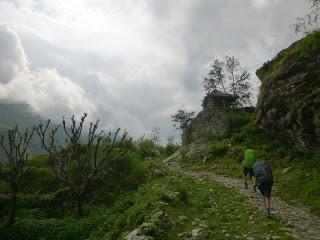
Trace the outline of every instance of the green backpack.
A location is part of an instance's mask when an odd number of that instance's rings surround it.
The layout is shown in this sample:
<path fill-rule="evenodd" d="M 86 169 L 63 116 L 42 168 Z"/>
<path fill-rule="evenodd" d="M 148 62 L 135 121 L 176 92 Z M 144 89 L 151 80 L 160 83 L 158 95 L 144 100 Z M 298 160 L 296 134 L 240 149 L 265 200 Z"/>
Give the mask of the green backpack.
<path fill-rule="evenodd" d="M 244 153 L 244 159 L 243 163 L 244 167 L 249 168 L 253 168 L 254 165 L 256 161 L 256 151 L 251 149 L 246 149 Z"/>

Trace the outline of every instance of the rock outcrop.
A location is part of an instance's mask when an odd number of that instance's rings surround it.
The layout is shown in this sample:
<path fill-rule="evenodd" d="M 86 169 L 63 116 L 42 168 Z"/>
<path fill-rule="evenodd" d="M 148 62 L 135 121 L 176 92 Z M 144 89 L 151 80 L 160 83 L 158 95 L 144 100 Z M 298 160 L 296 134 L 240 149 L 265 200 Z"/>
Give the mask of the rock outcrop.
<path fill-rule="evenodd" d="M 140 225 L 137 229 L 135 229 L 128 234 L 125 238 L 125 240 L 150 240 L 154 239 L 154 236 L 158 233 L 165 230 L 166 229 L 172 227 L 173 224 L 166 213 L 161 210 L 159 211 L 153 215 L 149 222 L 145 222 Z"/>
<path fill-rule="evenodd" d="M 215 138 L 223 135 L 230 131 L 238 129 L 249 122 L 251 118 L 251 108 L 222 108 L 210 107 L 212 108 L 207 108 L 198 113 L 198 114 L 190 123 L 187 129 L 185 129 L 182 135 L 182 141 L 184 145 L 186 145 L 196 141 L 207 140 L 212 140 Z"/>
<path fill-rule="evenodd" d="M 224 134 L 227 132 L 228 128 L 227 120 L 225 116 L 222 112 L 214 108 L 209 110 L 204 110 L 199 113 L 196 118 L 192 120 L 188 128 L 183 132 L 182 137 L 182 141 L 184 144 L 188 144 L 197 140 L 205 138 L 209 138 L 212 136 L 219 136 Z"/>
<path fill-rule="evenodd" d="M 262 68 L 257 71 L 257 75 L 260 79 L 262 83 L 261 85 L 259 98 L 256 110 L 255 118 L 258 124 L 262 125 L 266 130 L 272 133 L 281 134 L 292 141 L 295 145 L 301 149 L 305 149 L 320 144 L 320 32 L 305 38 L 295 43 L 288 48 L 280 52 L 275 59 L 265 64 Z"/>

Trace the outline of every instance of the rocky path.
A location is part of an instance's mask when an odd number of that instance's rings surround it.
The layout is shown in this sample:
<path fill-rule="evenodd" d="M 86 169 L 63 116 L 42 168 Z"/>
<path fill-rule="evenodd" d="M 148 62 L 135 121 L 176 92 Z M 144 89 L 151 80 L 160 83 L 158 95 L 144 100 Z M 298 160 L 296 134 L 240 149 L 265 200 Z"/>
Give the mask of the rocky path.
<path fill-rule="evenodd" d="M 294 207 L 290 206 L 280 199 L 276 197 L 272 197 L 272 215 L 278 216 L 286 222 L 286 230 L 290 231 L 294 237 L 298 239 L 309 240 L 320 240 L 320 219 L 316 216 L 312 214 L 306 209 L 298 207 Z M 211 172 L 198 172 L 188 171 L 181 168 L 178 162 L 173 161 L 169 161 L 165 163 L 167 167 L 172 170 L 188 176 L 196 178 L 200 178 L 207 177 L 228 187 L 235 189 L 242 194 L 248 197 L 248 201 L 252 204 L 260 208 L 262 201 L 259 193 L 254 193 L 249 190 L 244 188 L 243 185 L 244 185 L 242 180 L 236 179 L 215 174 Z"/>

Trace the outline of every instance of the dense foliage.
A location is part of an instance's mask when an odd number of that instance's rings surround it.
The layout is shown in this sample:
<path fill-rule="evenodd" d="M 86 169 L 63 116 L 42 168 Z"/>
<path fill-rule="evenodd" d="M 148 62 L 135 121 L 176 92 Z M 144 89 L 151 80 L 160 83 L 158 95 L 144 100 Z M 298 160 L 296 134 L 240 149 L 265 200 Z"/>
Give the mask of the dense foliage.
<path fill-rule="evenodd" d="M 10 192 L 9 185 L 0 178 L 0 217 L 1 221 L 0 228 L 0 239 L 85 239 L 92 235 L 94 239 L 109 239 L 118 238 L 122 231 L 121 227 L 126 224 L 126 220 L 121 209 L 129 208 L 132 204 L 130 198 L 134 199 L 132 194 L 142 185 L 152 178 L 162 174 L 153 168 L 154 164 L 153 160 L 156 155 L 159 160 L 176 150 L 178 146 L 172 141 L 168 143 L 168 147 L 162 147 L 154 144 L 153 140 L 145 137 L 135 142 L 128 142 L 126 145 L 126 153 L 120 158 L 113 162 L 105 172 L 92 180 L 89 194 L 85 196 L 86 203 L 83 207 L 83 217 L 77 220 L 74 210 L 75 204 L 70 187 L 66 185 L 57 178 L 50 165 L 50 155 L 38 155 L 31 158 L 21 181 L 21 186 L 19 194 L 17 196 L 17 213 L 16 222 L 9 227 L 3 226 L 8 216 L 8 204 L 10 200 L 7 197 Z M 86 151 L 87 145 L 81 145 L 81 157 L 86 157 Z M 101 238 L 102 231 L 105 236 Z M 71 165 L 74 164 L 72 159 Z"/>
<path fill-rule="evenodd" d="M 188 128 L 188 127 L 190 123 L 194 117 L 195 113 L 194 111 L 190 112 L 184 111 L 186 110 L 179 109 L 176 113 L 171 116 L 174 126 L 177 129 L 183 131 Z"/>

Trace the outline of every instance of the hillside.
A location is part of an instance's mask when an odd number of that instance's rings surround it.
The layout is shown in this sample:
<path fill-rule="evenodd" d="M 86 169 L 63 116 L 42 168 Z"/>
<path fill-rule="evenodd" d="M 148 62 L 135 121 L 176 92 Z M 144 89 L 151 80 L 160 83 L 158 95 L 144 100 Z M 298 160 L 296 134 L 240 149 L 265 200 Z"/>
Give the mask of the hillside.
<path fill-rule="evenodd" d="M 38 123 L 42 120 L 43 120 L 38 114 L 34 113 L 32 109 L 28 104 L 24 103 L 0 103 L 0 126 L 3 131 L 9 127 L 13 127 L 16 125 L 20 126 L 23 129 L 34 125 Z"/>
<path fill-rule="evenodd" d="M 0 135 L 6 134 L 7 129 L 17 126 L 22 132 L 27 128 L 30 130 L 33 126 L 37 126 L 41 122 L 45 122 L 48 120 L 41 117 L 41 116 L 34 112 L 32 108 L 26 103 L 0 103 Z M 35 134 L 31 141 L 29 151 L 33 155 L 38 154 L 43 152 L 40 142 L 37 136 Z M 60 132 L 57 136 L 62 142 L 62 135 Z M 53 123 L 52 127 L 56 127 L 57 125 Z"/>
<path fill-rule="evenodd" d="M 189 134 L 181 147 L 173 143 L 160 147 L 154 139 L 142 138 L 135 141 L 114 137 L 115 141 L 89 133 L 89 144 L 83 144 L 76 128 L 71 128 L 69 142 L 51 155 L 32 155 L 27 167 L 22 169 L 23 177 L 18 181 L 19 191 L 14 196 L 12 186 L 5 181 L 6 177 L 0 178 L 0 240 L 68 240 L 79 239 L 102 240 L 163 240 L 240 239 L 246 240 L 307 239 L 320 239 L 320 164 L 320 146 L 309 142 L 318 143 L 318 119 L 319 111 L 317 103 L 318 95 L 313 92 L 309 95 L 309 90 L 317 89 L 319 81 L 318 55 L 319 45 L 313 44 L 318 41 L 307 37 L 282 52 L 274 59 L 257 72 L 262 81 L 259 103 L 254 114 L 232 106 L 201 111 L 193 120 L 184 135 Z M 260 192 L 252 192 L 244 187 L 243 176 L 243 153 L 246 148 L 256 149 L 258 159 L 265 160 L 271 165 L 275 181 L 272 193 L 271 216 L 265 216 L 262 212 L 262 201 Z M 0 114 L 3 128 L 17 124 L 21 127 L 38 124 L 41 118 L 33 114 L 26 105 L 8 105 L 2 104 Z M 17 206 L 14 208 L 15 218 L 12 222 L 7 221 L 12 211 L 16 199 Z M 40 143 L 35 140 L 30 150 L 36 153 Z M 285 91 L 289 84 L 294 91 Z M 11 166 L 3 164 L 3 169 L 8 170 Z M 53 159 L 49 168 L 48 164 L 49 156 Z M 303 53 L 303 63 L 299 64 Z M 300 46 L 308 46 L 306 50 Z M 292 113 L 292 118 L 286 117 Z"/>
<path fill-rule="evenodd" d="M 0 103 L 0 131 L 1 135 L 6 134 L 6 132 L 9 128 L 13 128 L 17 125 L 22 132 L 27 128 L 31 129 L 33 126 L 37 125 L 44 120 L 38 114 L 34 113 L 30 106 L 25 103 Z M 30 154 L 38 154 L 42 152 L 41 148 L 40 143 L 37 138 L 34 138 L 30 144 Z"/>

